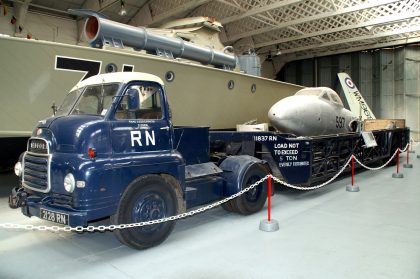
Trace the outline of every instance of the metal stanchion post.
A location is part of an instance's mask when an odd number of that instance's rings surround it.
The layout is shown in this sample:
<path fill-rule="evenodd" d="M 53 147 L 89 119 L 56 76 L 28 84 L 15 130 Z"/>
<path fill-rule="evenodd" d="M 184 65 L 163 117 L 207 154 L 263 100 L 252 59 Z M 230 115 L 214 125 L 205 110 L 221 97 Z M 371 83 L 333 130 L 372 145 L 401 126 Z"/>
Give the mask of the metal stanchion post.
<path fill-rule="evenodd" d="M 355 159 L 354 155 L 352 155 L 351 164 L 352 174 L 352 178 L 351 182 L 352 181 L 351 185 L 347 185 L 346 187 L 346 191 L 351 192 L 359 192 L 360 190 L 359 186 L 354 186 L 354 157 Z"/>
<path fill-rule="evenodd" d="M 413 141 L 411 141 L 411 144 L 409 146 L 409 153 L 415 153 L 415 150 L 412 149 L 413 145 L 412 144 Z"/>
<path fill-rule="evenodd" d="M 400 150 L 398 147 L 397 156 L 397 172 L 392 174 L 392 178 L 403 178 L 403 174 L 401 173 L 399 173 L 399 168 Z"/>
<path fill-rule="evenodd" d="M 278 220 L 271 219 L 271 203 L 272 179 L 271 174 L 268 178 L 268 204 L 268 219 L 262 220 L 260 222 L 259 229 L 263 231 L 269 232 L 273 232 L 279 230 L 279 225 L 277 221 Z"/>

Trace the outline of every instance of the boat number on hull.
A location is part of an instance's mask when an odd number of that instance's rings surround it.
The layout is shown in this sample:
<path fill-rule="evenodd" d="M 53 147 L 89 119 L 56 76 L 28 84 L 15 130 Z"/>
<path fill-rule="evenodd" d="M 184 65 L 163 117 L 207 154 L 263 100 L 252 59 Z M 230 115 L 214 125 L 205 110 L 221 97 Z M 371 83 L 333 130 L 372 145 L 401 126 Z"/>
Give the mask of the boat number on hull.
<path fill-rule="evenodd" d="M 63 70 L 68 71 L 85 73 L 85 74 L 80 81 L 81 81 L 95 75 L 99 74 L 101 69 L 102 61 L 82 59 L 82 58 L 62 56 L 57 55 L 55 58 L 55 70 Z M 123 72 L 131 72 L 134 70 L 134 66 L 125 64 L 124 63 L 123 68 Z M 110 63 L 109 65 L 114 63 Z"/>
<path fill-rule="evenodd" d="M 95 75 L 99 74 L 101 66 L 102 61 L 88 60 L 78 58 L 70 57 L 58 56 L 57 54 L 56 58 L 55 65 L 56 70 L 62 70 L 85 73 L 81 80 L 83 80 Z"/>

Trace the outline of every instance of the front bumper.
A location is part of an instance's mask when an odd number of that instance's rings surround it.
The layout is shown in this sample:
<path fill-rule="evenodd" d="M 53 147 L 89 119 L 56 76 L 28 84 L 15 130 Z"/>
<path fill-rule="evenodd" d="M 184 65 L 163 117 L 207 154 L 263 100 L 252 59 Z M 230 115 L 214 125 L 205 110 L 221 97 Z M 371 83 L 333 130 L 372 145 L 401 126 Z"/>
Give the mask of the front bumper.
<path fill-rule="evenodd" d="M 23 190 L 23 188 L 19 187 L 14 187 L 10 196 L 9 195 L 8 203 L 10 208 L 15 209 L 21 207 L 23 202 L 26 200 L 27 196 L 27 195 Z"/>
<path fill-rule="evenodd" d="M 9 197 L 9 206 L 12 208 L 16 208 L 20 207 L 23 214 L 29 217 L 35 216 L 36 217 L 41 218 L 41 209 L 52 212 L 68 216 L 68 225 L 73 227 L 76 226 L 86 226 L 88 222 L 88 215 L 86 211 L 77 210 L 69 206 L 63 206 L 52 204 L 50 197 L 41 197 L 28 195 L 22 188 L 17 188 L 17 187 L 12 190 L 12 193 Z"/>

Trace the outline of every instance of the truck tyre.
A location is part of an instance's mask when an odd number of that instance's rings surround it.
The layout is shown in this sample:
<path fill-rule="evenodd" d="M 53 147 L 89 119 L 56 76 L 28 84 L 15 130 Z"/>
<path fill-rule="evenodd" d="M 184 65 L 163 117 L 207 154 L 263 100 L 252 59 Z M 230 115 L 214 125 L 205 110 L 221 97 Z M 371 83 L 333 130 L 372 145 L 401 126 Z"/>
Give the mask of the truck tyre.
<path fill-rule="evenodd" d="M 116 225 L 121 224 L 137 223 L 169 217 L 177 214 L 178 208 L 175 191 L 172 186 L 165 181 L 160 175 L 147 175 L 137 179 L 128 186 L 121 199 L 116 214 L 111 217 L 111 222 Z M 175 226 L 175 220 L 158 224 L 122 229 L 118 229 L 114 231 L 117 238 L 124 244 L 136 249 L 144 249 L 161 244 L 169 235 Z"/>
<path fill-rule="evenodd" d="M 226 202 L 221 205 L 223 209 L 229 212 L 238 212 L 238 209 L 236 208 L 236 204 L 235 200 L 230 200 Z"/>
<path fill-rule="evenodd" d="M 260 211 L 264 205 L 266 201 L 267 197 L 267 181 L 264 181 L 263 183 L 254 188 L 240 196 L 234 200 L 234 207 L 239 214 L 248 215 Z M 243 189 L 251 185 L 264 177 L 270 173 L 265 166 L 261 164 L 252 164 L 247 170 L 244 176 L 241 184 Z"/>

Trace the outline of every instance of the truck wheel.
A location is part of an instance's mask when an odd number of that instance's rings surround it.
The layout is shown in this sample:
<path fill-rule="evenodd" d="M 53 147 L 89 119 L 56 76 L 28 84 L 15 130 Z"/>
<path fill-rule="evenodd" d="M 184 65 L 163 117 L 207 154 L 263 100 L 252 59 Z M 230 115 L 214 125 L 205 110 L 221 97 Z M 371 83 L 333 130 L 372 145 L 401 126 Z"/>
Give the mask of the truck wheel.
<path fill-rule="evenodd" d="M 257 212 L 261 210 L 265 203 L 267 198 L 267 183 L 266 181 L 254 188 L 240 196 L 234 200 L 237 212 L 244 215 L 248 215 Z M 246 188 L 259 180 L 269 174 L 269 172 L 266 167 L 260 164 L 254 164 L 247 170 L 242 181 L 242 189 Z"/>
<path fill-rule="evenodd" d="M 147 175 L 137 179 L 127 188 L 122 197 L 116 214 L 111 217 L 111 222 L 116 225 L 121 224 L 136 223 L 154 220 L 172 216 L 177 214 L 178 210 L 176 195 L 173 187 L 166 182 L 160 175 Z M 136 249 L 145 249 L 160 244 L 169 236 L 175 225 L 175 220 L 157 224 L 124 229 L 118 229 L 114 231 L 117 238 L 124 244 Z"/>
<path fill-rule="evenodd" d="M 221 205 L 223 209 L 229 212 L 236 212 L 238 211 L 236 207 L 236 203 L 235 200 L 230 200 L 226 202 Z"/>

